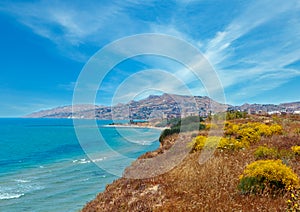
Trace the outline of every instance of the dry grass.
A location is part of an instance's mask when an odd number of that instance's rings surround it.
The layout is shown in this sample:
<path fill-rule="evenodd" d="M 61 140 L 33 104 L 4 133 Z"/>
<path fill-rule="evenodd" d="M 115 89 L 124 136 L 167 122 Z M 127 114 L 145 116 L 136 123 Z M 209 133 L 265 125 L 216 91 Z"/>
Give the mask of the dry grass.
<path fill-rule="evenodd" d="M 286 118 L 279 120 L 284 124 L 285 134 L 269 138 L 265 138 L 248 149 L 236 152 L 216 151 L 213 157 L 201 166 L 198 162 L 200 152 L 191 153 L 176 167 L 167 173 L 153 178 L 141 180 L 133 180 L 122 178 L 107 186 L 106 190 L 98 195 L 97 198 L 86 205 L 83 211 L 286 211 L 287 203 L 286 205 L 287 195 L 279 195 L 273 196 L 267 193 L 256 195 L 243 195 L 236 189 L 239 182 L 239 176 L 243 171 L 246 165 L 249 164 L 255 160 L 253 153 L 258 146 L 265 145 L 287 150 L 294 145 L 300 145 L 300 137 L 293 132 L 293 130 L 300 127 L 300 123 L 298 119 L 289 120 Z M 171 137 L 165 143 L 168 148 L 162 146 L 159 150 L 149 153 L 140 158 L 153 157 L 167 150 L 176 139 L 176 137 Z M 300 177 L 300 156 L 285 161 Z M 250 117 L 254 121 L 267 119 L 260 117 Z M 191 133 L 185 137 L 190 140 Z M 238 120 L 238 122 L 243 122 L 246 120 Z"/>

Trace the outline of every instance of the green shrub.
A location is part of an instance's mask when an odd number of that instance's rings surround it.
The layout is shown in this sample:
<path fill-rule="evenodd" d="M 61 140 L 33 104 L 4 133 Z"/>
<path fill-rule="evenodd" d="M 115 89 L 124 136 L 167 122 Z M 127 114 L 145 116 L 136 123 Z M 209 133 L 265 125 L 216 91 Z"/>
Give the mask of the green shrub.
<path fill-rule="evenodd" d="M 254 155 L 256 159 L 290 159 L 294 157 L 294 156 L 293 152 L 290 151 L 285 149 L 279 150 L 275 148 L 269 148 L 265 146 L 259 146 L 254 153 Z"/>
<path fill-rule="evenodd" d="M 295 134 L 299 136 L 300 134 L 300 128 L 296 128 L 294 131 Z"/>
<path fill-rule="evenodd" d="M 265 146 L 259 146 L 254 153 L 255 158 L 258 159 L 267 159 L 267 158 L 271 159 L 275 158 L 275 160 L 278 156 L 278 150 L 274 148 L 269 148 Z"/>
<path fill-rule="evenodd" d="M 205 125 L 199 122 L 197 123 L 191 123 L 183 125 L 180 126 L 180 131 L 182 132 L 186 132 L 198 130 L 198 131 L 201 130 L 205 129 Z"/>
<path fill-rule="evenodd" d="M 154 126 L 156 127 L 166 127 L 168 125 L 168 121 L 166 120 L 164 120 L 159 123 Z"/>
<path fill-rule="evenodd" d="M 159 141 L 162 142 L 165 138 L 166 137 L 173 134 L 183 132 L 188 132 L 197 130 L 201 130 L 205 129 L 205 125 L 202 123 L 199 122 L 204 120 L 200 117 L 196 116 L 190 116 L 192 117 L 187 117 L 182 119 L 176 118 L 169 120 L 168 123 L 171 127 L 172 128 L 163 130 L 160 136 Z M 164 125 L 165 123 L 165 122 L 161 124 Z"/>
<path fill-rule="evenodd" d="M 287 160 L 290 159 L 294 158 L 295 156 L 295 155 L 292 151 L 284 149 L 280 150 L 278 152 L 278 157 L 276 158 L 280 159 L 284 160 L 283 161 L 287 159 Z"/>
<path fill-rule="evenodd" d="M 173 128 L 169 129 L 166 129 L 161 132 L 159 139 L 160 142 L 162 143 L 164 139 L 168 136 L 173 134 L 178 133 L 180 132 L 180 128 Z"/>
<path fill-rule="evenodd" d="M 243 193 L 258 193 L 263 192 L 266 188 L 269 191 L 286 191 L 290 186 L 297 187 L 299 186 L 299 179 L 297 175 L 293 171 L 293 170 L 284 164 L 283 164 L 281 160 L 260 160 L 252 163 L 248 165 L 245 169 L 243 173 L 240 177 L 240 182 L 238 186 L 239 190 Z"/>
<path fill-rule="evenodd" d="M 234 111 L 230 111 L 226 112 L 226 120 L 230 120 L 235 119 L 245 118 L 247 117 L 247 113 L 246 112 Z"/>

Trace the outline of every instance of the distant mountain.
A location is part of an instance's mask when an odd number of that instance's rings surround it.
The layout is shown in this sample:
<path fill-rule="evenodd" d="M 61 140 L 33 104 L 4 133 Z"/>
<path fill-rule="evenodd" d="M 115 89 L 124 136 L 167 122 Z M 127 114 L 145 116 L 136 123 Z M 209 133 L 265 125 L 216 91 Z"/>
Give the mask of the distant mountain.
<path fill-rule="evenodd" d="M 249 113 L 255 114 L 264 113 L 272 114 L 279 113 L 300 113 L 300 102 L 293 102 L 291 103 L 283 103 L 278 105 L 272 104 L 247 104 L 247 103 L 240 106 L 235 106 L 229 107 L 229 110 L 236 110 L 245 111 Z"/>
<path fill-rule="evenodd" d="M 161 95 L 151 95 L 144 99 L 137 101 L 132 101 L 126 104 L 118 104 L 114 106 L 83 105 L 77 105 L 73 106 L 73 112 L 72 110 L 72 106 L 67 106 L 59 107 L 48 110 L 44 110 L 30 114 L 25 116 L 25 118 L 76 118 L 89 119 L 93 118 L 102 119 L 112 119 L 116 120 L 127 119 L 149 119 L 166 118 L 195 115 L 206 116 L 210 113 L 214 113 L 226 110 L 236 110 L 245 111 L 251 113 L 272 113 L 285 112 L 292 113 L 300 111 L 300 102 L 289 103 L 285 103 L 277 105 L 271 104 L 245 104 L 238 106 L 227 105 L 219 103 L 205 96 L 188 96 L 172 94 L 165 94 Z"/>
<path fill-rule="evenodd" d="M 51 109 L 45 110 L 43 110 L 26 115 L 25 118 L 72 118 L 75 113 L 77 117 L 78 118 L 83 118 L 86 116 L 92 117 L 94 113 L 94 111 L 101 107 L 102 106 L 88 105 L 73 105 L 75 106 L 70 105 L 68 106 L 63 106 Z M 72 112 L 72 108 L 73 106 L 73 110 Z"/>

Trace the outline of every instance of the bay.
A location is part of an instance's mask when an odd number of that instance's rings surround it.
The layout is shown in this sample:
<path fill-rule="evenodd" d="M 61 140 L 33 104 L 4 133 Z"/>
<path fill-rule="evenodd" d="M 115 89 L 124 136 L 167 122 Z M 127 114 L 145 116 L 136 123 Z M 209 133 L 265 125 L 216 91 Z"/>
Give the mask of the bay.
<path fill-rule="evenodd" d="M 6 119 L 2 118 L 0 124 L 0 211 L 10 212 L 21 211 L 79 211 L 86 203 L 94 198 L 96 194 L 104 190 L 106 185 L 119 177 L 118 175 L 134 160 L 143 153 L 156 149 L 159 145 L 158 138 L 161 130 L 144 128 L 127 128 L 109 127 L 106 125 L 113 121 L 107 120 L 97 121 L 96 130 L 102 135 L 103 141 L 94 135 L 95 127 L 88 124 L 84 124 L 78 127 L 85 137 L 78 139 L 71 119 Z M 123 157 L 116 157 L 111 153 L 116 153 Z"/>

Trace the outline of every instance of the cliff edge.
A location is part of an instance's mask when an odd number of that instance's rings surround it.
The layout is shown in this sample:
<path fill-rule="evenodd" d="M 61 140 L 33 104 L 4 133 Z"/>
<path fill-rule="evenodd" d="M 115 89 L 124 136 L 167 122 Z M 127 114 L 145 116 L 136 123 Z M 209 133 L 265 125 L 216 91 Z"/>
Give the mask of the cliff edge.
<path fill-rule="evenodd" d="M 176 167 L 165 173 L 145 179 L 130 179 L 123 177 L 115 181 L 111 184 L 107 186 L 104 192 L 98 194 L 96 198 L 85 205 L 81 212 L 108 211 L 287 211 L 287 201 L 290 194 L 286 193 L 278 195 L 274 195 L 267 192 L 257 195 L 250 195 L 244 194 L 237 189 L 241 175 L 246 166 L 256 160 L 254 153 L 259 146 L 271 146 L 288 151 L 294 145 L 300 145 L 300 137 L 292 132 L 295 126 L 300 127 L 300 122 L 291 121 L 295 125 L 285 126 L 285 133 L 282 135 L 275 135 L 271 137 L 262 137 L 260 141 L 252 145 L 248 148 L 237 151 L 226 151 L 216 150 L 211 158 L 206 163 L 202 164 L 198 163 L 201 151 L 190 152 L 186 156 Z M 190 142 L 195 135 L 204 134 L 206 132 L 193 132 L 182 135 L 179 140 L 177 135 L 168 136 L 164 141 L 158 150 L 142 155 L 139 159 L 157 157 L 167 151 L 178 141 L 183 140 Z M 293 157 L 283 160 L 300 176 L 300 156 Z"/>

